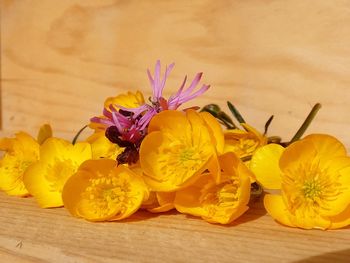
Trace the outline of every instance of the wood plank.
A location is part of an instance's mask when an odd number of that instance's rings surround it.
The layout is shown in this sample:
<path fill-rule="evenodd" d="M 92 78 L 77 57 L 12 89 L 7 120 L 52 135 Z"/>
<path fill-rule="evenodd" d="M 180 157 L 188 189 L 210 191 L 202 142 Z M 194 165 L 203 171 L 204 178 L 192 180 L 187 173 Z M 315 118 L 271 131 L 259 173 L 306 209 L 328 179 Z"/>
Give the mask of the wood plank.
<path fill-rule="evenodd" d="M 158 57 L 165 63 L 177 62 L 176 67 L 168 82 L 167 95 L 175 91 L 185 74 L 192 76 L 198 71 L 204 71 L 204 82 L 212 85 L 211 90 L 197 101 L 200 106 L 213 101 L 223 106 L 226 100 L 234 101 L 248 121 L 260 129 L 271 114 L 276 116 L 271 128 L 271 134 L 278 134 L 287 139 L 292 136 L 314 103 L 321 102 L 324 106 L 309 132 L 332 133 L 350 146 L 348 113 L 350 109 L 350 26 L 350 7 L 348 1 L 304 1 L 300 0 L 288 1 L 205 1 L 199 0 L 188 2 L 183 0 L 174 2 L 155 1 L 69 0 L 56 1 L 44 0 L 5 0 L 3 5 L 2 42 L 4 130 L 28 129 L 33 133 L 42 122 L 49 121 L 54 126 L 57 135 L 69 138 L 93 116 L 100 113 L 104 98 L 128 90 L 140 89 L 148 96 L 150 92 L 145 69 L 152 66 Z"/>
<path fill-rule="evenodd" d="M 213 85 L 211 90 L 196 101 L 200 106 L 214 101 L 224 108 L 226 99 L 232 101 L 250 123 L 262 130 L 264 123 L 272 113 L 275 117 L 270 134 L 281 135 L 286 139 L 292 136 L 314 103 L 321 102 L 324 106 L 309 131 L 335 134 L 350 149 L 350 124 L 348 116 L 350 109 L 350 5 L 348 1 L 304 0 L 245 0 L 142 1 L 110 0 L 1 0 L 1 80 L 3 127 L 0 136 L 7 136 L 18 130 L 26 130 L 34 135 L 41 124 L 48 121 L 53 125 L 56 135 L 69 139 L 93 116 L 101 112 L 104 98 L 126 91 L 139 89 L 147 95 L 151 93 L 145 71 L 159 58 L 165 63 L 176 62 L 176 67 L 167 84 L 166 95 L 176 91 L 186 73 L 190 78 L 198 71 L 204 71 L 204 83 Z M 159 216 L 140 211 L 124 222 L 102 223 L 91 223 L 71 217 L 65 209 L 40 209 L 32 198 L 16 198 L 0 193 L 0 259 L 6 262 L 211 262 L 347 262 L 350 256 L 350 228 L 333 231 L 307 231 L 283 227 L 266 214 L 260 200 L 253 203 L 250 210 L 231 226 L 211 225 L 199 219 L 171 212 Z"/>
<path fill-rule="evenodd" d="M 229 226 L 213 225 L 199 219 L 171 212 L 164 214 L 156 215 L 140 211 L 130 218 L 121 222 L 103 223 L 92 223 L 71 217 L 64 208 L 52 209 L 40 209 L 32 198 L 25 199 L 10 197 L 0 193 L 0 256 L 5 255 L 11 256 L 16 259 L 39 262 L 169 262 L 293 262 L 300 260 L 314 260 L 314 262 L 346 262 L 350 255 L 350 228 L 333 231 L 326 231 L 316 230 L 308 231 L 283 227 L 266 214 L 262 207 L 262 203 L 258 200 L 251 205 L 251 209 L 234 224 Z"/>

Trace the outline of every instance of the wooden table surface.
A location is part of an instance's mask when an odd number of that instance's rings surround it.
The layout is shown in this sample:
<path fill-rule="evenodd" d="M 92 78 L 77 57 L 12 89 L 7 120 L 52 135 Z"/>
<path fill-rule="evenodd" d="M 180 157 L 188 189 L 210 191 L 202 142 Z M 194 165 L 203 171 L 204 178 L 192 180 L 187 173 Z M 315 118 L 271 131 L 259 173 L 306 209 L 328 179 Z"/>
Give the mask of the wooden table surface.
<path fill-rule="evenodd" d="M 92 117 L 101 113 L 104 98 L 126 91 L 140 89 L 147 97 L 151 94 L 145 68 L 152 68 L 159 57 L 165 65 L 176 61 L 175 68 L 167 83 L 166 96 L 176 91 L 184 76 L 193 77 L 196 72 L 204 71 L 203 82 L 213 87 L 197 101 L 198 106 L 213 102 L 227 109 L 224 102 L 229 99 L 239 108 L 247 121 L 260 130 L 271 114 L 275 115 L 269 135 L 282 135 L 286 140 L 292 137 L 314 103 L 319 102 L 324 105 L 308 132 L 330 133 L 336 136 L 350 149 L 350 2 L 342 0 L 268 0 L 217 0 L 138 1 L 116 0 L 0 0 L 1 6 L 1 127 L 0 136 L 9 135 L 18 130 L 26 130 L 34 135 L 41 124 L 48 121 L 53 126 L 55 135 L 69 139 Z M 266 214 L 260 200 L 253 203 L 250 210 L 232 226 L 211 225 L 201 220 L 174 213 L 159 215 L 140 212 L 124 222 L 106 223 L 91 223 L 71 217 L 65 209 L 39 209 L 32 198 L 24 199 L 9 197 L 0 192 L 0 262 L 216 262 L 350 262 L 350 228 L 333 231 L 308 231 L 283 227 Z"/>
<path fill-rule="evenodd" d="M 141 211 L 123 222 L 101 223 L 92 223 L 71 217 L 64 208 L 52 209 L 40 209 L 32 198 L 23 199 L 11 197 L 0 194 L 0 262 L 348 262 L 350 255 L 350 228 L 332 231 L 313 230 L 309 231 L 284 227 L 273 221 L 271 217 L 266 214 L 259 199 L 251 203 L 251 209 L 233 224 L 228 226 L 214 225 L 198 219 L 173 212 L 157 215 Z"/>

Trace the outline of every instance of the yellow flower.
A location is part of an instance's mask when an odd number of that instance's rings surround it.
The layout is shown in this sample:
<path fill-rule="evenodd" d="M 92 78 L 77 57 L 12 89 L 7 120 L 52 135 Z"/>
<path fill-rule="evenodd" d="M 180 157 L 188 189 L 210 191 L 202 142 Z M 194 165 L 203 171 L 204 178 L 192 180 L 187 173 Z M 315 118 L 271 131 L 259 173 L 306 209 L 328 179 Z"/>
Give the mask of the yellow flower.
<path fill-rule="evenodd" d="M 120 94 L 114 97 L 110 97 L 105 100 L 104 106 L 107 110 L 108 109 L 110 105 L 117 105 L 122 106 L 126 108 L 136 108 L 144 104 L 145 102 L 143 94 L 139 91 L 135 92 L 137 93 L 129 92 L 125 93 L 127 94 Z"/>
<path fill-rule="evenodd" d="M 97 132 L 96 132 L 85 140 L 91 144 L 92 155 L 92 159 L 97 159 L 104 158 L 116 160 L 117 156 L 121 153 L 122 153 L 123 149 L 116 144 L 113 143 L 105 137 L 105 133 L 103 131 Z"/>
<path fill-rule="evenodd" d="M 120 94 L 114 97 L 110 97 L 105 100 L 104 105 L 104 109 L 107 111 L 111 111 L 110 108 L 111 105 L 116 105 L 121 106 L 127 108 L 136 108 L 144 104 L 145 103 L 143 94 L 139 91 L 135 92 L 137 93 L 129 92 L 128 92 L 124 94 Z M 100 123 L 91 122 L 88 126 L 96 131 L 102 130 L 105 130 L 105 125 L 104 125 Z M 106 118 L 105 116 L 101 116 L 98 118 Z"/>
<path fill-rule="evenodd" d="M 24 183 L 30 194 L 34 196 L 39 205 L 44 208 L 53 207 L 58 207 L 63 205 L 62 198 L 62 190 L 66 180 L 76 172 L 80 164 L 86 160 L 91 158 L 91 146 L 87 143 L 78 143 L 73 146 L 72 144 L 62 139 L 52 138 L 48 138 L 40 148 L 40 160 L 29 167 L 26 171 L 23 178 Z"/>
<path fill-rule="evenodd" d="M 36 162 L 39 158 L 39 146 L 38 142 L 25 132 L 20 132 L 16 134 L 15 138 L 4 138 L 0 140 L 0 151 L 6 151 L 3 158 L 0 162 L 0 189 L 6 192 L 7 194 L 17 196 L 26 196 L 29 194 L 23 183 L 23 175 L 26 170 L 32 163 Z"/>
<path fill-rule="evenodd" d="M 201 217 L 205 220 L 211 223 L 215 223 L 228 224 L 243 214 L 248 208 L 247 204 L 248 204 L 250 197 L 250 180 L 251 172 L 237 156 L 231 152 L 229 152 L 219 157 L 219 160 L 221 167 L 222 174 L 220 183 L 215 182 L 214 178 L 211 174 L 207 173 L 202 174 L 198 180 L 188 187 L 177 191 L 174 203 L 176 208 L 179 212 Z"/>
<path fill-rule="evenodd" d="M 37 137 L 37 141 L 40 145 L 44 143 L 47 139 L 52 137 L 53 135 L 52 129 L 50 125 L 49 124 L 45 124 L 40 127 Z"/>
<path fill-rule="evenodd" d="M 148 129 L 149 133 L 142 142 L 140 150 L 140 164 L 145 174 L 144 179 L 147 185 L 154 191 L 171 192 L 187 186 L 193 182 L 207 169 L 211 169 L 211 163 L 215 163 L 217 142 L 224 136 L 219 131 L 213 132 L 208 124 L 211 121 L 215 127 L 217 121 L 213 118 L 204 118 L 199 114 L 193 110 L 189 110 L 184 113 L 179 111 L 169 110 L 157 114 L 151 121 Z"/>
<path fill-rule="evenodd" d="M 335 138 L 328 135 L 314 134 L 306 137 L 302 140 L 293 143 L 285 149 L 277 145 L 268 145 L 258 150 L 253 157 L 251 163 L 251 167 L 256 176 L 258 181 L 270 188 L 277 188 L 281 189 L 281 195 L 275 195 L 269 194 L 265 196 L 264 203 L 266 209 L 271 216 L 279 222 L 287 226 L 296 227 L 307 229 L 315 228 L 324 229 L 334 229 L 344 227 L 350 224 L 350 157 L 346 156 L 346 151 L 344 146 Z"/>
<path fill-rule="evenodd" d="M 242 158 L 250 156 L 260 147 L 267 144 L 267 140 L 266 136 L 265 136 L 249 125 L 245 123 L 240 124 L 246 129 L 244 130 L 237 130 L 239 129 L 229 130 L 225 131 L 225 145 L 224 152 L 234 152 L 238 157 Z"/>
<path fill-rule="evenodd" d="M 83 163 L 78 170 L 77 173 L 70 177 L 64 187 L 62 195 L 64 205 L 73 216 L 84 218 L 91 221 L 107 221 L 120 220 L 126 218 L 138 210 L 144 200 L 148 198 L 148 190 L 142 178 L 125 166 L 121 165 L 117 166 L 115 161 L 106 159 L 90 160 Z"/>
<path fill-rule="evenodd" d="M 174 209 L 174 201 L 176 192 L 151 192 L 150 195 L 149 199 L 147 200 L 143 203 L 141 208 L 146 209 L 150 212 L 155 213 L 165 212 Z"/>

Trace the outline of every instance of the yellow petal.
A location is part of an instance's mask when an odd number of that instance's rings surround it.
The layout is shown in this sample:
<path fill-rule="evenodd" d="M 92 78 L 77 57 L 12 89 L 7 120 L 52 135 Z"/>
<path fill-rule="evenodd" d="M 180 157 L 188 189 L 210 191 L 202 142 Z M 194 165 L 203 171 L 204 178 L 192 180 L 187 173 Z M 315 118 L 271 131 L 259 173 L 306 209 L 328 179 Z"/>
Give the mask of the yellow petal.
<path fill-rule="evenodd" d="M 175 208 L 174 206 L 174 202 L 176 193 L 174 192 L 157 192 L 156 195 L 158 206 L 148 209 L 149 212 L 156 213 L 165 212 Z"/>
<path fill-rule="evenodd" d="M 94 220 L 96 216 L 94 207 L 92 202 L 88 202 L 87 200 L 82 200 L 81 195 L 85 189 L 89 187 L 91 183 L 91 179 L 94 179 L 94 175 L 104 175 L 109 174 L 110 170 L 116 166 L 116 162 L 112 160 L 106 159 L 102 159 L 97 161 L 88 160 L 83 163 L 75 174 L 68 179 L 63 189 L 62 194 L 62 198 L 64 205 L 73 216 L 79 217 L 83 217 L 93 221 L 103 221 L 107 220 L 111 218 L 115 215 L 114 211 L 108 214 L 104 214 L 104 215 L 98 218 L 98 220 Z"/>
<path fill-rule="evenodd" d="M 148 198 L 144 199 L 143 203 L 142 204 L 141 209 L 151 209 L 157 207 L 158 207 L 159 203 L 158 205 L 157 195 L 156 197 L 156 192 L 152 191 L 149 191 L 149 193 Z"/>
<path fill-rule="evenodd" d="M 259 141 L 260 145 L 261 146 L 265 145 L 267 142 L 267 137 L 262 134 L 253 127 L 246 123 L 242 123 L 241 125 L 245 128 L 245 130 L 249 132 L 254 135 L 257 140 Z"/>
<path fill-rule="evenodd" d="M 219 156 L 219 161 L 221 169 L 222 174 L 228 176 L 227 180 L 228 179 L 229 179 L 233 176 L 243 176 L 249 178 L 250 182 L 254 182 L 255 180 L 255 176 L 247 167 L 241 160 L 241 159 L 237 157 L 237 155 L 232 152 L 228 152 L 224 154 Z"/>
<path fill-rule="evenodd" d="M 215 181 L 215 182 L 220 183 L 222 181 L 221 174 L 221 169 L 218 157 L 217 157 L 215 153 L 210 159 L 208 163 L 207 168 L 210 173 Z"/>
<path fill-rule="evenodd" d="M 86 141 L 90 143 L 91 144 L 92 156 L 93 159 L 97 159 L 104 158 L 116 160 L 117 156 L 122 152 L 124 148 L 122 148 L 108 140 L 105 136 L 105 131 L 100 131 L 102 132 L 96 132 L 87 138 Z"/>
<path fill-rule="evenodd" d="M 208 168 L 211 157 L 215 155 L 215 146 L 212 141 L 209 130 L 204 122 L 196 112 L 189 110 L 185 114 L 174 111 L 164 111 L 154 117 L 151 122 L 153 121 L 153 131 L 146 136 L 143 141 L 140 148 L 140 163 L 145 175 L 144 179 L 149 187 L 154 191 L 166 192 L 175 191 L 191 184 Z"/>
<path fill-rule="evenodd" d="M 287 208 L 282 198 L 283 197 L 279 195 L 275 195 L 267 194 L 264 198 L 264 204 L 265 208 L 270 215 L 276 220 L 280 223 L 285 225 L 288 226 L 295 227 L 295 226 L 290 220 L 290 213 Z"/>
<path fill-rule="evenodd" d="M 305 229 L 320 229 L 324 230 L 329 228 L 331 225 L 331 221 L 326 217 L 321 216 L 320 214 L 316 212 L 311 209 L 304 208 L 302 209 L 298 209 L 294 212 L 294 216 L 290 218 L 291 222 L 297 227 Z"/>
<path fill-rule="evenodd" d="M 337 139 L 334 137 L 330 135 L 324 134 L 312 134 L 307 136 L 302 140 L 308 140 L 312 141 L 313 144 L 316 149 L 318 154 L 322 156 L 324 155 L 327 156 L 327 159 L 332 158 L 345 156 L 346 154 L 346 149 L 344 145 Z"/>
<path fill-rule="evenodd" d="M 107 159 L 101 159 L 99 160 L 88 160 L 82 163 L 79 168 L 78 171 L 82 171 L 93 174 L 97 174 L 104 175 L 108 174 L 111 170 L 117 166 L 117 165 L 116 161 Z"/>
<path fill-rule="evenodd" d="M 28 192 L 23 182 L 23 175 L 25 171 L 30 164 L 30 163 L 23 159 L 23 156 L 18 153 L 13 155 L 6 154 L 0 162 L 0 190 L 4 191 L 7 194 L 13 196 L 28 196 Z"/>
<path fill-rule="evenodd" d="M 84 191 L 83 190 L 87 188 L 89 184 L 90 174 L 86 171 L 81 171 L 83 170 L 79 171 L 68 179 L 63 189 L 62 194 L 62 198 L 64 206 L 73 216 L 79 217 L 79 214 L 77 210 L 77 205 L 79 204 L 80 200 L 80 193 Z M 108 216 L 112 218 L 113 215 Z M 109 218 L 107 217 L 102 220 Z"/>
<path fill-rule="evenodd" d="M 284 151 L 283 147 L 277 144 L 269 144 L 262 147 L 257 150 L 254 154 L 250 162 L 250 168 L 255 175 L 258 182 L 261 183 L 264 188 L 269 189 L 281 189 L 281 171 L 279 167 L 279 161 L 281 156 Z"/>
<path fill-rule="evenodd" d="M 200 199 L 201 194 L 202 196 L 202 190 L 207 183 L 212 179 L 210 174 L 204 174 L 193 184 L 190 186 L 181 190 L 177 191 L 174 203 L 176 210 L 182 213 L 189 214 L 195 216 L 202 216 L 208 213 L 206 209 L 202 205 Z"/>
<path fill-rule="evenodd" d="M 67 141 L 62 139 L 56 138 L 48 138 L 43 144 L 40 148 L 40 160 L 43 162 L 48 163 L 53 162 L 59 158 L 66 156 L 69 150 L 68 149 L 72 147 L 70 143 Z"/>
<path fill-rule="evenodd" d="M 23 177 L 23 180 L 26 187 L 30 194 L 34 196 L 36 200 L 40 207 L 45 208 L 54 207 L 58 207 L 63 206 L 62 198 L 61 193 L 56 191 L 51 191 L 52 187 L 49 181 L 45 179 L 46 167 L 39 163 L 31 165 L 26 171 Z"/>
<path fill-rule="evenodd" d="M 102 159 L 100 160 L 89 160 L 82 164 L 77 173 L 68 180 L 63 190 L 63 195 L 64 204 L 73 215 L 84 218 L 91 221 L 120 220 L 129 216 L 138 210 L 142 203 L 145 195 L 148 195 L 148 190 L 142 179 L 125 166 L 121 165 L 117 166 L 114 160 Z"/>
<path fill-rule="evenodd" d="M 136 108 L 144 104 L 144 99 L 143 94 L 139 91 L 135 92 L 137 93 L 129 92 L 128 92 L 124 94 L 120 94 L 114 97 L 110 97 L 106 99 L 104 105 L 107 110 L 108 110 L 110 105 L 123 106 L 121 107 L 132 108 Z"/>
<path fill-rule="evenodd" d="M 78 143 L 74 146 L 70 143 L 62 139 L 52 138 L 48 138 L 40 148 L 40 160 L 34 165 L 29 168 L 24 175 L 24 183 L 30 194 L 33 195 L 41 207 L 58 207 L 63 205 L 62 198 L 62 190 L 68 178 L 76 172 L 80 164 L 86 160 L 91 158 L 91 147 L 89 143 Z"/>
<path fill-rule="evenodd" d="M 113 216 L 110 220 L 112 221 L 121 220 L 126 218 L 135 213 L 141 206 L 143 201 L 146 199 L 145 196 L 149 197 L 149 191 L 142 177 L 141 177 L 125 166 L 119 165 L 112 170 L 112 174 L 114 177 L 119 179 L 123 177 L 125 181 L 120 181 L 121 183 L 120 188 L 125 187 L 125 184 L 128 183 L 127 193 L 127 197 L 124 204 L 125 208 L 120 211 Z"/>
<path fill-rule="evenodd" d="M 44 143 L 45 140 L 53 136 L 53 134 L 51 126 L 48 124 L 44 124 L 44 125 L 40 127 L 37 137 L 37 140 L 40 145 Z"/>
<path fill-rule="evenodd" d="M 182 130 L 189 125 L 189 121 L 185 118 L 185 114 L 183 112 L 174 110 L 167 110 L 159 113 L 153 117 L 150 123 L 148 128 L 148 132 L 150 133 L 154 131 L 159 131 L 160 129 L 175 130 Z"/>
<path fill-rule="evenodd" d="M 290 169 L 294 170 L 299 168 L 300 164 L 308 160 L 312 160 L 317 156 L 317 152 L 313 143 L 311 140 L 301 140 L 295 142 L 288 146 L 282 154 L 279 163 L 280 168 L 282 172 L 286 171 Z"/>
<path fill-rule="evenodd" d="M 14 147 L 15 140 L 10 138 L 1 138 L 0 141 L 0 151 L 13 151 L 13 147 Z"/>
<path fill-rule="evenodd" d="M 83 142 L 78 142 L 80 143 L 76 143 L 73 147 L 70 154 L 72 159 L 76 160 L 74 161 L 80 164 L 89 159 L 91 159 L 92 153 L 91 146 L 89 143 Z"/>
<path fill-rule="evenodd" d="M 218 154 L 222 154 L 224 149 L 224 137 L 221 125 L 220 124 L 212 115 L 207 112 L 201 112 L 200 115 L 204 120 L 213 134 L 213 137 L 215 141 L 216 145 L 216 149 L 218 153 Z"/>
<path fill-rule="evenodd" d="M 17 133 L 15 138 L 8 138 L 2 139 L 0 143 L 2 148 L 7 151 L 4 156 L 0 163 L 0 189 L 4 191 L 9 195 L 22 196 L 27 196 L 28 192 L 23 182 L 23 177 L 24 173 L 28 167 L 33 163 L 37 161 L 39 157 L 39 145 L 29 134 L 22 132 Z"/>
<path fill-rule="evenodd" d="M 247 167 L 232 153 L 228 153 L 219 157 L 222 173 L 222 181 L 218 183 L 214 181 L 214 177 L 209 173 L 202 174 L 198 180 L 186 188 L 177 191 L 174 203 L 176 209 L 182 213 L 190 214 L 195 216 L 199 216 L 208 222 L 215 223 L 228 224 L 243 214 L 248 208 L 247 204 L 248 204 L 250 196 L 250 180 L 245 172 L 249 171 Z"/>
<path fill-rule="evenodd" d="M 330 166 L 327 171 L 329 177 L 332 177 L 328 180 L 334 180 L 333 183 L 335 184 L 339 184 L 339 192 L 334 197 L 327 200 L 327 209 L 322 210 L 322 216 L 335 216 L 339 214 L 347 208 L 350 204 L 350 157 L 339 157 L 341 158 L 336 158 L 329 162 Z"/>
<path fill-rule="evenodd" d="M 347 208 L 339 214 L 335 216 L 328 218 L 331 220 L 331 224 L 330 229 L 336 229 L 345 227 L 350 225 L 350 203 Z"/>

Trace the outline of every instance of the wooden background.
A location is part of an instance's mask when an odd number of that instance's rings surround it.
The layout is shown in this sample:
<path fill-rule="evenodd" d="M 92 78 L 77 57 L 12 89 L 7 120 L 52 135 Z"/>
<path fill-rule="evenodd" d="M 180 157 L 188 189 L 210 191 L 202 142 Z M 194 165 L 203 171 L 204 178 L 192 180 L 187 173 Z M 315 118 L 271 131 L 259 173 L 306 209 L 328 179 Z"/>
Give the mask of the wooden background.
<path fill-rule="evenodd" d="M 203 81 L 213 87 L 196 102 L 200 106 L 214 101 L 225 108 L 225 101 L 230 100 L 238 107 L 248 122 L 260 129 L 271 114 L 275 115 L 270 134 L 291 138 L 315 102 L 320 102 L 324 105 L 309 131 L 334 134 L 350 148 L 350 1 L 346 0 L 219 0 L 169 1 L 103 0 L 1 0 L 1 91 L 2 135 L 21 129 L 35 134 L 41 124 L 48 121 L 52 124 L 56 135 L 69 138 L 93 116 L 101 113 L 104 97 L 139 88 L 147 96 L 151 94 L 146 73 L 147 66 L 152 69 L 157 58 L 168 64 L 176 61 L 176 66 L 168 82 L 166 94 L 170 94 L 177 89 L 186 73 L 191 78 L 197 72 L 204 71 Z M 181 254 L 194 261 L 208 260 L 213 261 L 249 261 L 254 260 L 285 262 L 308 259 L 341 261 L 350 256 L 350 229 L 331 232 L 293 230 L 279 226 L 267 215 L 254 217 L 254 211 L 249 212 L 239 226 L 226 228 L 211 225 L 179 215 L 171 215 L 143 221 L 137 220 L 120 224 L 88 224 L 67 216 L 65 210 L 41 210 L 34 205 L 33 200 L 12 199 L 1 194 L 0 227 L 0 256 L 21 262 L 75 260 L 108 262 L 102 258 L 136 261 L 168 260 L 185 261 Z M 13 245 L 25 239 L 22 249 Z M 151 243 L 145 242 L 145 234 Z M 156 246 L 162 247 L 159 254 Z M 116 250 L 109 252 L 114 245 Z"/>

